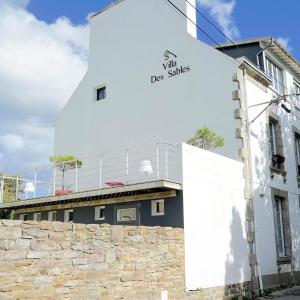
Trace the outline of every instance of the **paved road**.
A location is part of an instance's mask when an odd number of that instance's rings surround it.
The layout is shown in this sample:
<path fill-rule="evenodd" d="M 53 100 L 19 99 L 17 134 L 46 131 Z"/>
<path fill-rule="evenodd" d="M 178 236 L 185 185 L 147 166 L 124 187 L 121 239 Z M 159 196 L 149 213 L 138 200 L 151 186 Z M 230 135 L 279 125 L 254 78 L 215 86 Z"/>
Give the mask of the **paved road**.
<path fill-rule="evenodd" d="M 296 296 L 288 295 L 289 296 L 284 296 L 276 298 L 273 299 L 277 300 L 300 300 L 300 296 Z"/>

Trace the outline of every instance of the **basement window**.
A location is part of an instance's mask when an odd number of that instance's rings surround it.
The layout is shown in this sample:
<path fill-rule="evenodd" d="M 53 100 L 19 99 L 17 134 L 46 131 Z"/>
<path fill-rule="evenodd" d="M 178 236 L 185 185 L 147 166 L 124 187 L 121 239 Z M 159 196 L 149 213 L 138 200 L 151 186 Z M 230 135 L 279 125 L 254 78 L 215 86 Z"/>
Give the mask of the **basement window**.
<path fill-rule="evenodd" d="M 161 199 L 157 200 L 152 200 L 151 205 L 152 216 L 161 216 L 165 214 L 165 206 L 164 199 Z"/>
<path fill-rule="evenodd" d="M 102 86 L 102 87 L 96 89 L 96 101 L 100 101 L 106 98 L 106 86 Z"/>
<path fill-rule="evenodd" d="M 125 208 L 123 209 L 118 209 L 117 212 L 117 222 L 131 222 L 136 221 L 137 217 L 137 215 L 136 208 Z"/>
<path fill-rule="evenodd" d="M 48 221 L 52 222 L 57 220 L 57 212 L 55 211 L 51 211 L 49 212 L 48 213 Z"/>
<path fill-rule="evenodd" d="M 64 222 L 73 223 L 73 209 L 68 209 L 70 210 L 65 210 L 64 215 Z"/>
<path fill-rule="evenodd" d="M 34 221 L 39 221 L 37 222 L 41 221 L 41 213 L 34 213 L 33 218 Z"/>
<path fill-rule="evenodd" d="M 100 221 L 105 220 L 105 206 L 97 206 L 99 207 L 95 207 L 95 220 L 99 220 Z"/>
<path fill-rule="evenodd" d="M 25 221 L 29 220 L 28 219 L 28 215 L 26 214 L 20 214 L 20 220 Z"/>

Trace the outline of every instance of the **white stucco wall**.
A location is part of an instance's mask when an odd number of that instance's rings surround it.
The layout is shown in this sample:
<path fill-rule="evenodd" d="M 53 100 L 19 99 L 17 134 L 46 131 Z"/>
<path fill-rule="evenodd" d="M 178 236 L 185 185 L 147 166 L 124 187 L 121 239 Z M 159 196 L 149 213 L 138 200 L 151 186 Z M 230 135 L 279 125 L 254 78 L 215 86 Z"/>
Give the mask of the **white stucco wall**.
<path fill-rule="evenodd" d="M 225 147 L 220 151 L 226 156 L 237 159 L 240 143 L 235 137 L 235 130 L 239 125 L 238 121 L 234 120 L 233 113 L 238 104 L 232 100 L 232 92 L 236 87 L 232 80 L 232 75 L 237 69 L 236 61 L 192 37 L 193 28 L 164 1 L 158 0 L 126 0 L 91 19 L 91 31 L 89 67 L 86 75 L 57 120 L 55 126 L 55 143 L 54 152 L 58 154 L 71 153 L 81 157 L 111 152 L 146 144 L 151 144 L 161 139 L 174 143 L 185 141 L 193 135 L 198 128 L 205 125 L 220 134 L 225 140 Z M 163 67 L 164 59 L 163 55 L 166 50 L 172 51 L 176 56 L 177 67 L 190 67 L 190 71 L 167 79 L 167 72 Z M 94 88 L 104 84 L 107 88 L 107 97 L 104 101 L 96 102 L 94 98 Z M 155 75 L 164 75 L 165 79 L 152 84 L 150 78 Z M 186 12 L 185 1 L 175 0 L 174 3 Z"/>
<path fill-rule="evenodd" d="M 273 209 L 272 205 L 271 188 L 275 188 L 288 192 L 289 210 L 291 229 L 291 235 L 293 247 L 293 255 L 295 259 L 296 266 L 296 270 L 300 270 L 300 225 L 299 218 L 300 214 L 299 199 L 299 190 L 297 180 L 294 144 L 294 128 L 300 129 L 299 113 L 295 108 L 294 103 L 292 103 L 292 113 L 290 114 L 283 110 L 280 105 L 274 105 L 258 118 L 250 127 L 251 146 L 253 178 L 254 196 L 256 240 L 258 253 L 259 264 L 263 275 L 276 274 L 278 270 L 274 226 Z M 286 183 L 282 175 L 275 174 L 272 180 L 270 170 L 270 157 L 268 129 L 268 121 L 270 113 L 275 115 L 281 124 L 284 154 L 285 158 L 285 169 L 287 172 Z M 266 89 L 261 86 L 248 77 L 246 85 L 247 93 L 248 106 L 259 103 L 271 100 L 274 94 L 271 88 Z M 285 70 L 284 75 L 286 83 L 286 93 L 290 93 L 295 75 L 275 57 L 271 52 L 267 54 L 271 58 Z M 253 120 L 262 110 L 266 106 L 262 105 L 255 108 L 249 108 L 249 121 Z M 281 265 L 281 272 L 291 272 L 291 264 Z"/>
<path fill-rule="evenodd" d="M 241 282 L 250 280 L 250 272 L 248 260 L 248 247 L 245 230 L 245 215 L 246 201 L 244 197 L 244 182 L 242 168 L 242 163 L 183 143 L 182 149 L 183 167 L 183 190 L 184 212 L 185 246 L 185 265 L 186 287 L 189 291 L 199 288 L 206 288 Z"/>

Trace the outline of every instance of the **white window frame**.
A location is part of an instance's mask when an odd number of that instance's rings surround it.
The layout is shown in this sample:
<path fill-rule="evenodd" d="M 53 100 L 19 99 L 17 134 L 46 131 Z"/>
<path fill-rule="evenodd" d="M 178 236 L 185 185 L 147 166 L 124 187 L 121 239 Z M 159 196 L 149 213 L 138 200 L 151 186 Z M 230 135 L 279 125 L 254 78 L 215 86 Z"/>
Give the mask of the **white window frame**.
<path fill-rule="evenodd" d="M 95 220 L 100 221 L 106 220 L 105 219 L 105 206 L 98 206 L 96 207 L 95 208 Z M 104 212 L 104 216 L 102 217 L 100 217 L 100 211 L 103 210 Z"/>
<path fill-rule="evenodd" d="M 159 199 L 157 200 L 152 200 L 151 203 L 151 215 L 154 216 L 161 216 L 165 215 L 165 200 L 163 199 Z M 158 210 L 160 211 L 157 211 Z"/>
<path fill-rule="evenodd" d="M 276 241 L 276 245 L 279 257 L 284 257 L 286 256 L 285 249 L 285 240 L 283 224 L 283 219 L 282 206 L 284 199 L 283 199 L 279 197 L 275 196 L 275 227 Z M 280 238 L 282 242 L 281 245 L 281 249 L 279 248 L 280 244 L 279 245 L 279 240 Z M 278 206 L 277 204 L 278 202 Z"/>
<path fill-rule="evenodd" d="M 293 87 L 292 92 L 294 94 L 300 94 L 300 83 L 294 79 L 293 83 Z M 295 95 L 294 98 L 295 105 L 299 108 L 300 108 L 300 95 L 298 96 Z"/>
<path fill-rule="evenodd" d="M 295 150 L 296 162 L 297 166 L 300 165 L 300 133 L 299 135 L 296 131 L 295 136 Z"/>
<path fill-rule="evenodd" d="M 25 216 L 28 217 L 28 214 L 20 214 L 20 220 L 25 221 Z"/>
<path fill-rule="evenodd" d="M 100 102 L 101 102 L 107 98 L 107 88 L 106 84 L 101 84 L 103 85 L 96 86 L 94 89 L 94 98 L 97 103 Z M 98 90 L 100 90 L 101 89 L 105 89 L 105 97 L 101 99 L 98 100 Z"/>
<path fill-rule="evenodd" d="M 271 153 L 272 155 L 276 155 L 277 153 L 277 146 L 276 133 L 275 129 L 278 125 L 275 120 L 274 120 L 270 118 L 269 121 L 269 130 L 271 146 Z"/>
<path fill-rule="evenodd" d="M 38 222 L 41 221 L 42 216 L 40 211 L 39 213 L 38 211 L 38 213 L 34 213 L 33 216 L 33 220 Z"/>
<path fill-rule="evenodd" d="M 283 94 L 284 92 L 284 70 L 271 58 L 267 55 L 265 57 L 266 64 L 265 62 L 265 72 L 272 80 L 272 86 L 279 94 Z M 283 81 L 280 81 L 279 74 L 281 74 L 282 80 Z M 271 73 L 269 71 L 270 69 Z M 270 66 L 271 68 L 268 67 Z"/>
<path fill-rule="evenodd" d="M 118 208 L 117 211 L 117 223 L 125 223 L 136 222 L 137 220 L 137 208 L 135 207 L 128 207 L 126 208 Z M 123 210 L 135 210 L 135 219 L 127 220 L 121 220 L 120 217 L 121 219 L 120 213 L 121 211 L 125 211 Z"/>
<path fill-rule="evenodd" d="M 73 218 L 74 220 L 74 210 L 72 209 L 68 209 L 64 211 L 64 222 L 71 223 L 73 223 L 73 220 L 71 221 L 69 221 L 69 215 L 71 211 L 73 214 Z"/>
<path fill-rule="evenodd" d="M 48 214 L 48 221 L 52 222 L 56 221 L 57 219 L 57 211 L 49 211 Z M 55 220 L 53 218 L 54 214 L 55 216 Z"/>

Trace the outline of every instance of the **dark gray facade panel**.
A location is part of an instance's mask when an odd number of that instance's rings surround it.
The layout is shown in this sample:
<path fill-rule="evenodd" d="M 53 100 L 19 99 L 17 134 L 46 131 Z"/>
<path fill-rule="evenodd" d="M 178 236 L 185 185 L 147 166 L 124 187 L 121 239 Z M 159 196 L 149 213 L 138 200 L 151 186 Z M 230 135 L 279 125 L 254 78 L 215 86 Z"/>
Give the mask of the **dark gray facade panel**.
<path fill-rule="evenodd" d="M 105 205 L 105 220 L 95 220 L 95 206 L 74 208 L 73 211 L 73 219 L 74 223 L 93 224 L 98 224 L 107 223 L 113 225 L 135 225 L 152 226 L 175 227 L 184 228 L 183 215 L 183 199 L 182 192 L 178 192 L 177 196 L 173 198 L 165 198 L 165 214 L 162 216 L 152 216 L 151 200 L 116 204 Z M 137 217 L 136 221 L 130 222 L 117 222 L 117 210 L 121 208 L 132 208 L 135 207 L 137 212 Z M 64 210 L 57 210 L 57 221 L 64 222 Z M 42 212 L 42 220 L 48 221 L 48 212 Z M 33 220 L 33 213 L 28 213 L 28 220 Z M 20 214 L 16 214 L 13 219 L 20 219 Z"/>
<path fill-rule="evenodd" d="M 220 51 L 234 58 L 238 58 L 244 56 L 248 58 L 251 62 L 257 66 L 257 56 L 262 49 L 259 44 L 260 43 L 250 43 L 252 44 L 242 45 L 237 46 L 239 47 L 233 46 L 217 49 Z"/>

